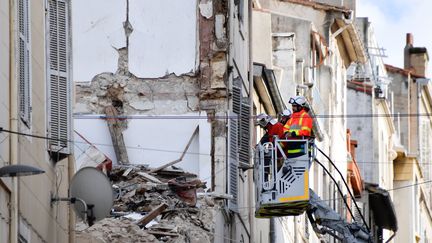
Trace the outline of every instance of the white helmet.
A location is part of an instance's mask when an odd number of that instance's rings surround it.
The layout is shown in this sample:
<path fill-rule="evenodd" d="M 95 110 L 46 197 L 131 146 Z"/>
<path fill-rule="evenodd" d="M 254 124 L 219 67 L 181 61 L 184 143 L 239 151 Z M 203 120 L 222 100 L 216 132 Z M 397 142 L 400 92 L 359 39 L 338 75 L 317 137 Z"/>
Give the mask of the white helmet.
<path fill-rule="evenodd" d="M 256 124 L 261 126 L 262 127 L 266 127 L 268 123 L 272 120 L 272 117 L 266 114 L 266 113 L 262 113 L 256 116 Z"/>
<path fill-rule="evenodd" d="M 288 117 L 292 115 L 292 111 L 289 109 L 285 109 L 281 114 L 282 117 Z"/>
<path fill-rule="evenodd" d="M 290 98 L 289 103 L 293 105 L 298 105 L 302 107 L 305 107 L 306 105 L 306 100 L 304 96 L 297 96 Z"/>

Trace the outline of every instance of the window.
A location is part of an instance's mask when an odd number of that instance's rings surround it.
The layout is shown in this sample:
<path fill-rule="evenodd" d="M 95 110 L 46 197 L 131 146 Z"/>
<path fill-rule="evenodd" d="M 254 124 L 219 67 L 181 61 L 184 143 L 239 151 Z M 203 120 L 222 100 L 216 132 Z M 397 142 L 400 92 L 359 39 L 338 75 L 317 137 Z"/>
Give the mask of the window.
<path fill-rule="evenodd" d="M 31 83 L 30 64 L 30 51 L 31 47 L 30 42 L 30 32 L 29 17 L 30 13 L 29 8 L 29 0 L 18 0 L 18 42 L 18 64 L 19 100 L 19 114 L 22 121 L 28 128 L 30 127 L 31 113 L 31 106 L 30 87 Z"/>
<path fill-rule="evenodd" d="M 69 141 L 71 137 L 71 98 L 70 57 L 69 53 L 71 52 L 70 43 L 70 37 L 69 14 L 70 8 L 68 0 L 49 0 L 47 26 L 48 35 L 47 62 L 48 69 L 47 80 L 49 102 L 48 103 L 48 125 L 49 137 L 53 139 L 49 141 L 49 149 L 51 153 L 51 157 L 57 161 L 63 158 L 67 154 L 71 152 Z"/>

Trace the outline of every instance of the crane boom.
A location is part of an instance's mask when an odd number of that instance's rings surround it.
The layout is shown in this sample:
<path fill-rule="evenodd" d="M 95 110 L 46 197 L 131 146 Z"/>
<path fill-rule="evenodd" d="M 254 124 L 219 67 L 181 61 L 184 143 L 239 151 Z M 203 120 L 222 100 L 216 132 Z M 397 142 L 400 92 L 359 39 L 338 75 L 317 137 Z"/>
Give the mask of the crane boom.
<path fill-rule="evenodd" d="M 315 232 L 319 234 L 329 234 L 338 239 L 344 243 L 366 243 L 371 242 L 371 238 L 372 238 L 365 227 L 357 222 L 349 223 L 330 207 L 325 203 L 309 188 L 310 195 L 309 206 L 306 212 L 310 221 Z"/>

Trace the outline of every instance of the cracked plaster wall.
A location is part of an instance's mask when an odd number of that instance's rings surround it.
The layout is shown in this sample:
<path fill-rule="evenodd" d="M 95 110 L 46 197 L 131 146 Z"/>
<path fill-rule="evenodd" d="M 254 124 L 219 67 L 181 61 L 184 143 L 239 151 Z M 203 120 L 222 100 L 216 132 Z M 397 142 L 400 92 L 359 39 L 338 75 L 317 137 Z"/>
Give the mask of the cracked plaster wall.
<path fill-rule="evenodd" d="M 193 0 L 186 4 L 181 0 L 183 11 L 174 13 L 170 12 L 162 14 L 168 7 L 172 12 L 175 7 L 168 1 L 160 1 L 156 4 L 145 1 L 128 0 L 123 2 L 125 6 L 109 2 L 105 3 L 107 9 L 119 8 L 113 17 L 105 16 L 109 11 L 94 13 L 92 18 L 73 21 L 78 30 L 74 30 L 74 44 L 78 43 L 78 47 L 74 51 L 74 81 L 81 81 L 86 80 L 85 76 L 91 77 L 91 82 L 78 82 L 76 88 L 76 103 L 73 112 L 83 114 L 102 114 L 104 107 L 113 104 L 121 114 L 146 114 L 150 115 L 167 114 L 179 114 L 203 110 L 227 110 L 223 100 L 226 96 L 226 75 L 227 69 L 225 20 L 215 28 L 215 13 L 225 10 L 220 3 L 215 4 L 209 0 L 201 0 L 198 6 Z M 169 71 L 170 62 L 183 63 L 185 61 L 174 56 L 158 56 L 159 53 L 147 53 L 151 64 L 144 62 L 135 56 L 143 54 L 145 49 L 151 47 L 155 50 L 166 49 L 167 53 L 181 54 L 183 48 L 190 52 L 194 58 L 193 65 L 183 69 L 184 74 L 178 75 Z M 186 34 L 191 34 L 184 31 L 180 36 L 175 32 L 169 32 L 174 28 L 179 28 L 176 24 L 184 25 L 179 30 L 192 29 L 194 33 L 199 29 L 198 34 L 199 44 L 198 46 L 195 33 L 186 42 L 192 42 L 193 51 L 191 53 L 179 40 Z M 107 59 L 112 59 L 110 51 L 115 49 L 116 55 L 116 67 L 106 66 L 101 71 L 98 62 L 107 63 L 103 57 L 97 55 L 98 50 L 94 43 L 102 43 L 101 48 L 106 51 Z M 91 43 L 95 50 L 87 50 L 87 56 L 81 55 L 85 50 L 78 50 L 89 32 L 93 33 Z M 165 70 L 157 78 L 141 77 L 142 70 L 150 70 L 154 68 Z M 138 18 L 153 9 L 153 15 L 159 15 L 158 22 L 147 18 Z M 120 47 L 122 43 L 114 45 L 113 39 L 125 39 L 125 47 Z M 74 11 L 74 19 L 81 18 L 86 12 Z M 198 71 L 195 67 L 195 57 L 199 57 Z M 82 0 L 78 0 L 73 2 L 78 6 L 82 5 Z M 176 16 L 185 20 L 175 23 Z M 104 44 L 111 45 L 111 50 L 105 49 Z M 140 43 L 144 49 L 138 50 L 140 46 L 133 43 Z M 218 38 L 214 37 L 214 32 L 219 32 Z M 153 57 L 166 60 L 161 62 Z M 223 14 L 218 14 L 219 18 L 224 18 Z M 124 26 L 118 30 L 119 23 Z M 143 28 L 147 24 L 153 27 Z M 121 13 L 127 15 L 120 18 Z M 88 28 L 78 25 L 81 23 Z M 168 32 L 169 38 L 164 37 Z M 173 25 L 169 29 L 166 25 Z M 144 32 L 151 35 L 143 35 Z M 85 65 L 85 69 L 79 68 Z M 143 12 L 145 7 L 149 8 Z"/>
<path fill-rule="evenodd" d="M 179 157 L 178 153 L 164 153 L 160 151 L 182 151 L 192 132 L 187 130 L 199 124 L 199 142 L 194 141 L 190 149 L 197 152 L 201 155 L 177 165 L 184 168 L 194 167 L 191 172 L 196 173 L 207 180 L 213 180 L 210 167 L 216 158 L 225 158 L 225 151 L 214 147 L 225 148 L 226 126 L 226 120 L 212 119 L 213 116 L 225 116 L 228 108 L 227 89 L 227 43 L 226 16 L 228 9 L 225 2 L 214 2 L 210 0 L 202 0 L 195 7 L 193 11 L 197 13 L 196 20 L 192 27 L 197 31 L 193 54 L 199 60 L 196 71 L 189 70 L 181 75 L 164 73 L 155 78 L 143 77 L 129 68 L 138 60 L 131 58 L 132 47 L 131 43 L 133 34 L 140 30 L 135 23 L 123 20 L 123 29 L 116 31 L 126 38 L 126 46 L 116 49 L 116 68 L 106 68 L 101 71 L 95 69 L 91 76 L 91 82 L 77 82 L 75 95 L 76 99 L 74 110 L 75 116 L 75 129 L 95 144 L 109 144 L 109 139 L 103 137 L 108 133 L 103 120 L 99 119 L 97 114 L 103 114 L 106 106 L 112 105 L 117 108 L 119 115 L 123 115 L 144 117 L 148 115 L 200 116 L 204 117 L 186 120 L 189 125 L 173 126 L 176 130 L 166 129 L 167 125 L 180 123 L 170 119 L 168 124 L 163 120 L 134 119 L 128 120 L 128 128 L 123 132 L 126 146 L 135 147 L 127 150 L 131 163 L 143 163 L 157 166 Z M 115 157 L 111 146 L 97 146 L 115 162 Z M 150 143 L 155 136 L 166 141 L 157 144 Z M 150 153 L 144 148 L 156 148 L 160 150 L 158 154 Z M 170 44 L 180 49 L 174 35 Z M 102 42 L 107 40 L 106 35 L 102 33 L 97 40 Z M 162 26 L 151 31 L 170 31 Z M 87 60 L 87 68 L 92 69 L 92 62 Z M 220 19 L 215 27 L 215 14 Z M 159 7 L 158 13 L 163 13 L 164 7 Z M 215 181 L 208 181 L 208 185 L 214 185 Z M 153 62 L 158 68 L 162 63 Z M 223 163 L 222 159 L 217 159 L 216 163 Z M 182 62 L 174 57 L 174 61 Z M 145 150 L 135 150 L 140 147 Z M 216 139 L 222 142 L 215 143 Z M 219 32 L 217 37 L 214 32 Z M 125 9 L 133 6 L 129 5 Z M 225 188 L 222 183 L 221 188 Z"/>
<path fill-rule="evenodd" d="M 90 85 L 83 85 L 77 86 L 76 98 L 75 113 L 81 113 L 104 114 L 103 108 L 112 104 L 117 108 L 120 113 L 127 114 L 147 114 L 151 115 L 168 114 L 180 114 L 193 111 L 198 111 L 199 105 L 198 95 L 199 91 L 199 87 L 196 79 L 188 76 L 177 77 L 173 75 L 158 79 L 144 79 L 138 78 L 132 75 L 126 75 L 119 73 L 103 73 L 96 76 L 93 80 Z"/>

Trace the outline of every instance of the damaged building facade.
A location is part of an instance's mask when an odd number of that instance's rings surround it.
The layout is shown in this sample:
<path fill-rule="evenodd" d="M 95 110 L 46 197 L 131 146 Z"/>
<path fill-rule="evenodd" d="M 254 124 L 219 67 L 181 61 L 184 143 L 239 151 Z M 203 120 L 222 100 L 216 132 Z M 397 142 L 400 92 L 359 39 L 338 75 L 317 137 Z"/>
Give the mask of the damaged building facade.
<path fill-rule="evenodd" d="M 253 192 L 251 171 L 246 170 L 250 165 L 250 91 L 249 74 L 251 70 L 248 1 L 144 1 L 138 0 L 114 1 L 74 1 L 73 7 L 74 79 L 76 86 L 74 117 L 75 140 L 88 140 L 102 153 L 119 165 L 146 164 L 154 168 L 179 159 L 175 165 L 189 172 L 197 174 L 201 180 L 205 181 L 209 190 L 230 196 L 214 214 L 213 242 L 223 242 L 227 239 L 251 241 L 250 221 L 253 217 L 253 202 L 248 200 Z M 94 158 L 76 145 L 77 169 Z M 249 208 L 247 213 L 238 212 L 240 207 Z"/>
<path fill-rule="evenodd" d="M 304 95 L 311 106 L 314 124 L 315 145 L 324 152 L 316 156 L 326 170 L 313 163 L 310 169 L 309 186 L 345 220 L 363 222 L 353 205 L 347 207 L 340 198 L 353 202 L 342 182 L 347 181 L 357 200 L 375 241 L 391 240 L 399 222 L 409 222 L 410 226 L 399 230 L 393 242 L 427 242 L 432 238 L 431 188 L 426 182 L 431 179 L 430 152 L 432 134 L 431 115 L 389 118 L 391 114 L 431 114 L 431 83 L 425 72 L 429 58 L 426 49 L 413 46 L 412 36 L 408 35 L 404 69 L 382 64 L 382 58 L 372 58 L 371 48 L 380 48 L 373 40 L 368 20 L 355 18 L 355 1 L 321 0 L 317 1 L 297 0 L 160 0 L 156 1 L 142 0 L 49 0 L 41 2 L 26 0 L 0 0 L 0 53 L 8 53 L 0 57 L 1 102 L 0 135 L 0 169 L 10 165 L 30 165 L 41 169 L 46 173 L 27 177 L 0 177 L 0 242 L 321 242 L 336 242 L 332 236 L 316 234 L 306 215 L 260 219 L 255 217 L 256 192 L 253 175 L 254 149 L 264 131 L 254 126 L 255 115 L 264 112 L 275 116 L 289 106 L 288 99 L 295 95 Z M 68 203 L 50 203 L 51 197 L 66 197 L 73 174 L 84 166 L 101 166 L 103 171 L 110 167 L 109 177 L 116 197 L 111 216 L 92 227 L 75 222 L 75 215 Z M 349 118 L 360 113 L 369 114 L 361 119 Z M 393 80 L 392 84 L 382 79 L 387 73 Z M 184 178 L 198 178 L 182 184 Z M 397 218 L 392 213 L 394 199 Z M 386 212 L 386 217 L 380 217 L 379 211 Z M 328 156 L 336 166 L 326 161 Z"/>
<path fill-rule="evenodd" d="M 116 165 L 147 165 L 151 168 L 159 168 L 172 163 L 188 172 L 195 174 L 206 183 L 209 191 L 218 193 L 217 207 L 213 207 L 213 226 L 209 227 L 212 237 L 204 239 L 215 242 L 239 241 L 244 242 L 317 242 L 334 240 L 331 236 L 315 234 L 306 215 L 268 219 L 254 218 L 255 190 L 251 169 L 255 145 L 264 131 L 253 126 L 255 115 L 264 112 L 274 116 L 289 106 L 288 99 L 295 95 L 305 95 L 315 115 L 314 124 L 315 144 L 324 152 L 316 157 L 331 174 L 335 181 L 316 162 L 311 165 L 309 183 L 311 188 L 344 219 L 369 224 L 374 240 L 391 238 L 397 229 L 396 218 L 386 222 L 379 221 L 379 208 L 393 211 L 392 198 L 399 195 L 383 190 L 392 188 L 398 175 L 393 172 L 393 160 L 400 155 L 394 135 L 397 130 L 389 117 L 392 100 L 387 96 L 388 80 L 384 80 L 386 72 L 381 58 L 372 58 L 371 48 L 379 48 L 374 41 L 366 19 L 355 19 L 355 1 L 304 1 L 298 0 L 270 1 L 175 1 L 94 1 L 90 3 L 80 0 L 73 5 L 74 80 L 76 85 L 74 116 L 75 139 L 92 145 L 88 147 L 75 144 L 77 169 L 89 163 L 97 164 L 108 157 Z M 349 194 L 342 181 L 347 180 L 357 199 L 362 217 L 354 205 L 346 206 L 341 198 L 347 198 L 351 202 Z M 349 116 L 355 112 L 387 116 L 383 119 L 368 116 L 350 120 Z M 99 158 L 87 150 L 93 146 L 103 158 Z M 96 13 L 92 10 L 103 4 L 106 8 Z M 327 155 L 334 162 L 336 169 L 327 161 Z M 373 202 L 383 200 L 389 204 L 379 205 Z M 370 149 L 371 144 L 377 144 L 376 149 Z M 367 163 L 380 160 L 386 163 Z M 342 187 L 342 196 L 337 190 Z"/>

